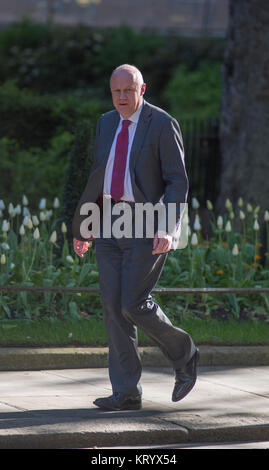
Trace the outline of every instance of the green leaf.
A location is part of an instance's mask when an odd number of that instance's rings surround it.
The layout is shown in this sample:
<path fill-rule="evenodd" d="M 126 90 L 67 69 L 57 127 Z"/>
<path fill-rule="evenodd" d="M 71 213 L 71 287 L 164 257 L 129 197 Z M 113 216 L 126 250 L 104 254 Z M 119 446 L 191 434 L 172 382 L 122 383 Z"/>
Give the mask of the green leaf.
<path fill-rule="evenodd" d="M 70 301 L 69 304 L 69 308 L 71 316 L 72 317 L 75 319 L 80 319 L 80 317 L 78 313 L 78 308 L 76 302 L 72 301 Z"/>
<path fill-rule="evenodd" d="M 232 307 L 232 310 L 236 317 L 237 319 L 239 316 L 240 308 L 236 298 L 234 294 L 227 294 L 229 301 Z"/>
<path fill-rule="evenodd" d="M 6 304 L 2 304 L 2 306 L 8 317 L 9 318 L 11 318 L 11 312 L 9 308 Z"/>

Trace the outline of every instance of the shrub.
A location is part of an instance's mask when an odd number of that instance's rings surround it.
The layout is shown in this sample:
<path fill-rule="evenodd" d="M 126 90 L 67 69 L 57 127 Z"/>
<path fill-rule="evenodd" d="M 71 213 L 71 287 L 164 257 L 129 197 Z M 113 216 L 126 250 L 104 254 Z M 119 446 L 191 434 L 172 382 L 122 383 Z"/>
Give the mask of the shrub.
<path fill-rule="evenodd" d="M 164 89 L 174 73 L 178 65 L 185 65 L 189 71 L 198 68 L 200 63 L 207 59 L 213 63 L 222 61 L 224 52 L 225 40 L 217 38 L 190 38 L 171 35 L 162 35 L 150 30 L 138 32 L 127 26 L 122 26 L 118 28 L 95 29 L 84 25 L 69 27 L 58 25 L 52 26 L 25 21 L 0 30 L 0 58 L 2 66 L 0 70 L 0 84 L 10 78 L 16 81 L 20 88 L 26 87 L 40 93 L 61 93 L 70 90 L 80 89 L 88 92 L 92 98 L 97 97 L 102 100 L 110 99 L 109 84 L 109 78 L 113 69 L 122 63 L 131 63 L 140 68 L 148 85 L 147 96 L 154 104 L 166 106 L 167 102 L 160 91 Z"/>
<path fill-rule="evenodd" d="M 0 176 L 0 198 L 4 197 L 18 202 L 18 194 L 27 193 L 33 200 L 38 200 L 45 194 L 51 198 L 56 192 L 61 198 L 64 185 L 65 172 L 68 166 L 68 158 L 76 132 L 87 117 L 89 127 L 93 129 L 102 109 L 96 100 L 85 99 L 85 95 L 69 93 L 65 96 L 37 95 L 30 90 L 20 90 L 14 82 L 10 81 L 0 86 L 0 105 L 1 109 L 0 118 L 1 137 L 0 142 L 1 169 Z"/>
<path fill-rule="evenodd" d="M 53 115 L 53 101 L 52 97 L 44 96 L 36 96 L 31 91 L 23 90 L 19 90 L 16 86 L 14 82 L 10 81 L 3 84 L 0 88 L 0 109 L 1 107 L 0 120 L 1 136 L 16 140 L 22 149 L 33 147 L 38 147 L 45 148 L 54 134 L 58 124 L 56 115 Z"/>
<path fill-rule="evenodd" d="M 48 95 L 39 95 L 30 90 L 24 89 L 19 89 L 13 81 L 6 81 L 0 88 L 0 109 L 1 107 L 0 120 L 1 136 L 14 140 L 18 143 L 20 149 L 26 149 L 37 147 L 44 149 L 49 147 L 52 138 L 65 132 L 73 133 L 76 126 L 79 121 L 86 118 L 92 120 L 93 125 L 99 116 L 102 109 L 98 101 L 91 99 L 83 94 L 75 93 L 68 93 L 62 96 Z"/>
<path fill-rule="evenodd" d="M 221 63 L 211 63 L 207 61 L 202 63 L 197 69 L 193 70 L 188 69 L 185 64 L 178 66 L 173 76 L 169 82 L 164 92 L 164 97 L 168 100 L 170 111 L 179 121 L 186 118 L 211 118 L 219 115 L 221 95 Z"/>
<path fill-rule="evenodd" d="M 71 144 L 74 137 L 68 132 L 63 133 L 51 139 L 49 147 L 45 150 L 40 148 L 20 149 L 16 141 L 5 138 L 0 140 L 1 169 L 0 176 L 0 199 L 4 199 L 15 202 L 17 204 L 20 202 L 21 194 L 26 194 L 31 197 L 32 201 L 38 201 L 45 195 L 51 199 L 56 193 L 60 198 L 62 193 L 64 182 L 64 177 L 68 164 L 68 155 Z"/>
<path fill-rule="evenodd" d="M 80 122 L 76 129 L 74 142 L 69 157 L 69 161 L 64 180 L 64 184 L 62 200 L 62 208 L 61 215 L 58 221 L 58 224 L 65 222 L 68 229 L 68 239 L 71 243 L 72 238 L 71 229 L 72 219 L 74 215 L 76 207 L 86 184 L 93 159 L 93 144 L 94 136 L 93 134 L 94 130 L 90 121 L 84 121 Z"/>

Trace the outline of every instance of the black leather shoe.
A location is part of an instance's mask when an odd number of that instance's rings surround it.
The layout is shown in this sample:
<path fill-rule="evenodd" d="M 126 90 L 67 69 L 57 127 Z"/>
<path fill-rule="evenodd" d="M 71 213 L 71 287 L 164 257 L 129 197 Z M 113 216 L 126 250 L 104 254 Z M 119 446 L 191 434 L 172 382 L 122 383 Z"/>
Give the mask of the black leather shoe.
<path fill-rule="evenodd" d="M 187 364 L 181 369 L 175 370 L 175 384 L 172 396 L 172 401 L 176 402 L 184 398 L 191 390 L 195 384 L 197 376 L 197 365 L 200 356 L 198 347 L 194 354 Z"/>
<path fill-rule="evenodd" d="M 108 397 L 102 398 L 97 398 L 93 403 L 100 408 L 104 410 L 111 411 L 134 410 L 138 410 L 142 408 L 141 395 L 133 396 L 129 396 L 118 392 Z"/>

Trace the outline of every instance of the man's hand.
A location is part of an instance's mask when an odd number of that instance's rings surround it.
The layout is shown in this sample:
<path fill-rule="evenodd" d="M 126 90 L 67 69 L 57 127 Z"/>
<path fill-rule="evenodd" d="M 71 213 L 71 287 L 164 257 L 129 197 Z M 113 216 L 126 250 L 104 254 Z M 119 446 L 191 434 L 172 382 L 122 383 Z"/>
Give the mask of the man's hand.
<path fill-rule="evenodd" d="M 90 243 L 86 241 L 81 241 L 74 238 L 73 241 L 73 247 L 75 252 L 79 257 L 83 257 L 84 255 L 84 253 L 86 253 L 90 245 Z"/>
<path fill-rule="evenodd" d="M 161 234 L 157 232 L 154 237 L 153 244 L 153 249 L 152 254 L 157 254 L 165 252 L 169 252 L 171 248 L 172 244 L 172 236 L 168 234 L 162 233 Z"/>

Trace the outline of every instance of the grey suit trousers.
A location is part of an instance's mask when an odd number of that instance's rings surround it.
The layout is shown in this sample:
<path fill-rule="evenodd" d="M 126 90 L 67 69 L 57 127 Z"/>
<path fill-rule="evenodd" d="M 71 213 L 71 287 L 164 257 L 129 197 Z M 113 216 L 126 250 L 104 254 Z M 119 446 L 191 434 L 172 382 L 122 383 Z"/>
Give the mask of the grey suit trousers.
<path fill-rule="evenodd" d="M 120 392 L 133 395 L 142 394 L 142 389 L 140 382 L 142 368 L 138 348 L 137 327 L 144 331 L 154 342 L 170 361 L 173 368 L 177 370 L 187 363 L 196 350 L 192 339 L 188 333 L 173 325 L 157 303 L 152 300 L 151 292 L 161 275 L 167 257 L 167 253 L 152 255 L 153 243 L 153 238 L 113 238 L 103 238 L 101 228 L 101 237 L 95 240 L 97 265 L 98 264 L 103 316 L 107 331 L 109 346 L 109 374 L 113 393 Z M 117 216 L 112 216 L 112 224 Z"/>

